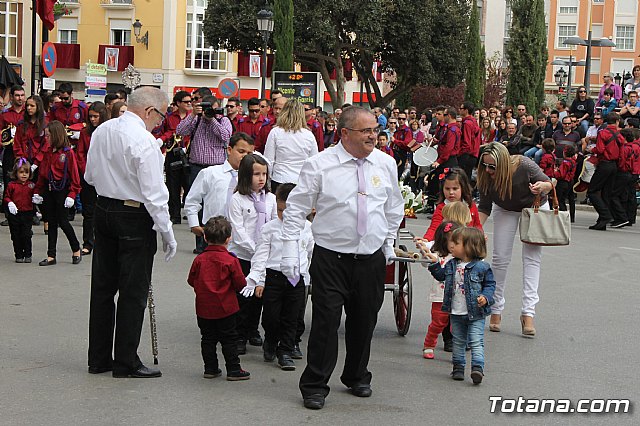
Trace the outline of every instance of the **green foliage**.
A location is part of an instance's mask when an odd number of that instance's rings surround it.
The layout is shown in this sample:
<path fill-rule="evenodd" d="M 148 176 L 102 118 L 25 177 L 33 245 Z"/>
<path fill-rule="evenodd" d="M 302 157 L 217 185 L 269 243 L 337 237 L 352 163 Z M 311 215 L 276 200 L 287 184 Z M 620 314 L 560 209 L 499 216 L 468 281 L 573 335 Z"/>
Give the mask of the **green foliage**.
<path fill-rule="evenodd" d="M 294 30 L 293 26 L 294 10 L 293 0 L 274 0 L 274 34 L 273 34 L 275 49 L 275 60 L 274 69 L 280 71 L 293 71 L 294 67 L 294 59 L 293 55 L 294 43 Z"/>
<path fill-rule="evenodd" d="M 485 51 L 480 39 L 479 22 L 478 9 L 472 5 L 469 25 L 469 29 L 467 41 L 467 65 L 465 99 L 472 102 L 477 106 L 482 105 L 485 85 Z"/>
<path fill-rule="evenodd" d="M 513 105 L 524 104 L 528 111 L 537 111 L 544 101 L 544 83 L 547 59 L 546 38 L 546 31 L 544 17 L 544 0 L 510 0 L 513 13 L 512 26 L 510 33 L 510 40 L 506 50 L 507 57 L 509 61 L 509 77 L 507 85 L 507 104 Z"/>

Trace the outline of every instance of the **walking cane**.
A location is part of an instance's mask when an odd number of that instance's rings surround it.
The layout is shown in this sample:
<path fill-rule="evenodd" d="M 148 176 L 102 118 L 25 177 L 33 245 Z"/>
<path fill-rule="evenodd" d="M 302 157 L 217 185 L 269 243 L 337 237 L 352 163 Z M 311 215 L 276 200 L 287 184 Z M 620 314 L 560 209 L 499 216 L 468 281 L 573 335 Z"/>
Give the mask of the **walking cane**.
<path fill-rule="evenodd" d="M 150 327 L 151 341 L 152 351 L 154 359 L 154 365 L 158 365 L 158 347 L 157 334 L 155 312 L 155 305 L 153 293 L 153 288 L 151 282 L 149 286 L 148 299 L 148 306 L 150 322 Z"/>

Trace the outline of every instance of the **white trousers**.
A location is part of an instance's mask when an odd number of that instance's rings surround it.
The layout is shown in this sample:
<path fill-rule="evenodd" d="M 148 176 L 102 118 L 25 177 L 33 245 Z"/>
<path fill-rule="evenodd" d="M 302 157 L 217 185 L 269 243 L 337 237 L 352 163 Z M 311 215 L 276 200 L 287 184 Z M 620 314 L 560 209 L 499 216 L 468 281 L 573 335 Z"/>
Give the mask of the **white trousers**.
<path fill-rule="evenodd" d="M 493 223 L 494 223 L 492 268 L 496 282 L 496 288 L 494 296 L 495 303 L 491 308 L 492 314 L 501 314 L 504 308 L 505 300 L 504 294 L 508 269 L 512 256 L 515 235 L 519 235 L 518 230 L 521 212 L 507 211 L 493 203 L 492 211 Z M 542 247 L 530 244 L 522 243 L 523 285 L 521 315 L 530 316 L 535 316 L 535 307 L 539 300 L 538 291 L 542 253 Z M 548 209 L 548 204 L 546 203 L 540 209 Z"/>

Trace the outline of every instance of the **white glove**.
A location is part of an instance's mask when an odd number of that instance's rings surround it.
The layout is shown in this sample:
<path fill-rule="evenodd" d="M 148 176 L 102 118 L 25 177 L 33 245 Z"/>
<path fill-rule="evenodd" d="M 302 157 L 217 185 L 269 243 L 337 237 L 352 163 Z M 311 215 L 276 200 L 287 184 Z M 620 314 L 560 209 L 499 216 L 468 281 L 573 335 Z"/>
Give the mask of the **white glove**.
<path fill-rule="evenodd" d="M 64 206 L 65 208 L 69 208 L 73 207 L 75 202 L 73 198 L 67 197 L 66 197 L 64 202 Z"/>
<path fill-rule="evenodd" d="M 164 141 L 162 139 L 158 138 L 157 137 L 156 142 L 160 148 L 161 147 L 164 145 Z"/>
<path fill-rule="evenodd" d="M 35 171 L 38 167 L 38 165 L 34 164 L 32 164 L 31 167 L 31 171 L 32 173 L 35 172 Z"/>
<path fill-rule="evenodd" d="M 32 201 L 34 204 L 38 204 L 38 205 L 43 203 L 43 198 L 38 194 L 34 194 L 32 197 Z"/>
<path fill-rule="evenodd" d="M 166 232 L 161 232 L 161 236 L 163 244 L 163 251 L 165 254 L 165 261 L 168 262 L 174 257 L 177 251 L 177 245 L 172 228 L 171 228 Z"/>
<path fill-rule="evenodd" d="M 255 290 L 256 284 L 253 280 L 248 278 L 247 280 L 246 278 L 246 285 L 240 292 L 241 295 L 248 298 L 249 297 L 253 296 Z"/>
<path fill-rule="evenodd" d="M 14 138 L 16 133 L 17 128 L 14 126 L 15 127 L 11 127 L 11 138 Z"/>
<path fill-rule="evenodd" d="M 392 257 L 395 257 L 395 253 L 393 244 L 393 240 L 387 239 L 389 240 L 385 240 L 385 243 L 382 248 L 386 261 L 386 265 L 389 265 L 393 263 Z"/>
<path fill-rule="evenodd" d="M 293 280 L 297 280 L 300 275 L 300 265 L 299 256 L 298 245 L 297 241 L 284 241 L 282 249 L 281 271 L 288 279 Z"/>
<path fill-rule="evenodd" d="M 19 212 L 18 211 L 17 207 L 14 202 L 10 202 L 7 204 L 9 212 L 13 215 L 15 215 Z"/>
<path fill-rule="evenodd" d="M 71 137 L 70 135 L 70 139 L 78 140 L 80 136 L 80 131 L 73 131 Z"/>

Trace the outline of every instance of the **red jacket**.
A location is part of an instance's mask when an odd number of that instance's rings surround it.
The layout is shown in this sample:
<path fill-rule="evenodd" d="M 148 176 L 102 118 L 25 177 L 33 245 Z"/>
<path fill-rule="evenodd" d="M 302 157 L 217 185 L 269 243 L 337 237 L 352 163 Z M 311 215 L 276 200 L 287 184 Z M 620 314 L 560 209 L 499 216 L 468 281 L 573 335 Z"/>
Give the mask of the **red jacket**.
<path fill-rule="evenodd" d="M 78 168 L 79 173 L 80 177 L 84 176 L 86 169 L 87 154 L 90 145 L 91 137 L 88 132 L 88 130 L 86 127 L 80 132 L 80 136 L 76 148 L 76 153 Z"/>
<path fill-rule="evenodd" d="M 480 133 L 480 129 L 474 117 L 470 115 L 467 116 L 462 119 L 462 136 L 461 138 L 459 155 L 466 154 L 471 154 L 472 156 L 477 158 L 479 155 L 480 144 L 481 138 Z"/>
<path fill-rule="evenodd" d="M 11 181 L 7 186 L 4 202 L 6 204 L 13 202 L 16 206 L 19 212 L 33 211 L 32 195 L 33 197 L 35 184 L 28 179 L 24 184 L 17 181 Z"/>
<path fill-rule="evenodd" d="M 548 154 L 550 153 L 545 153 L 541 158 L 539 165 L 543 171 L 548 177 L 553 178 L 555 173 L 554 171 L 556 164 L 556 157 L 554 153 Z"/>
<path fill-rule="evenodd" d="M 256 139 L 261 128 L 271 120 L 261 115 L 259 115 L 255 123 L 252 122 L 249 117 L 244 117 L 238 121 L 238 124 L 234 133 L 241 132 L 247 133 L 249 135 L 254 139 L 254 144 Z"/>
<path fill-rule="evenodd" d="M 633 151 L 634 151 L 634 157 L 632 170 L 631 174 L 636 176 L 640 175 L 640 140 L 637 140 L 631 143 Z"/>
<path fill-rule="evenodd" d="M 634 144 L 628 142 L 623 144 L 620 148 L 620 156 L 617 162 L 619 172 L 626 172 L 631 173 L 633 172 L 634 160 L 638 161 L 636 157 L 637 153 L 634 148 Z"/>
<path fill-rule="evenodd" d="M 196 257 L 192 264 L 187 281 L 194 289 L 196 296 L 195 304 L 197 316 L 206 319 L 218 319 L 227 317 L 239 311 L 239 306 L 236 294 L 247 284 L 238 259 L 229 253 L 225 247 L 220 245 L 210 245 L 205 248 L 205 251 Z"/>
<path fill-rule="evenodd" d="M 425 233 L 423 238 L 428 241 L 433 241 L 435 237 L 435 233 L 438 227 L 443 221 L 444 219 L 442 214 L 442 210 L 446 204 L 442 202 L 437 205 L 431 220 L 431 224 Z M 468 225 L 468 226 L 476 228 L 482 231 L 484 230 L 480 221 L 479 214 L 477 207 L 473 201 L 469 209 L 471 214 L 472 220 Z"/>
<path fill-rule="evenodd" d="M 557 180 L 561 180 L 569 182 L 572 182 L 574 178 L 576 170 L 576 161 L 572 158 L 563 158 L 562 162 L 555 173 L 555 177 Z"/>
<path fill-rule="evenodd" d="M 406 151 L 410 151 L 412 149 L 408 145 L 413 139 L 413 132 L 408 126 L 404 125 L 397 129 L 393 136 L 393 142 L 394 148 L 397 147 L 402 150 Z"/>
<path fill-rule="evenodd" d="M 384 152 L 393 157 L 394 157 L 394 155 L 393 151 L 389 145 L 382 147 L 377 148 L 383 152 Z"/>
<path fill-rule="evenodd" d="M 32 164 L 40 166 L 45 154 L 49 147 L 48 143 L 43 130 L 40 135 L 36 135 L 37 131 L 36 125 L 29 123 L 26 132 L 24 129 L 24 123 L 20 122 L 16 129 L 13 147 L 14 156 L 17 158 L 25 158 Z"/>
<path fill-rule="evenodd" d="M 177 111 L 167 115 L 165 120 L 163 122 L 161 134 L 157 137 L 160 139 L 166 144 L 174 137 L 176 133 L 176 129 L 179 124 L 183 119 Z M 186 148 L 189 142 L 190 136 L 184 136 L 180 143 L 180 147 Z M 185 116 L 185 118 L 189 116 L 188 112 Z M 164 148 L 168 148 L 171 146 L 167 146 Z"/>
<path fill-rule="evenodd" d="M 55 152 L 50 148 L 45 154 L 44 159 L 39 171 L 38 179 L 34 193 L 43 194 L 50 182 L 50 176 L 55 181 L 60 181 L 64 178 L 66 166 L 68 184 L 66 185 L 69 191 L 67 196 L 74 199 L 81 189 L 76 156 L 73 150 L 69 148 L 64 148 Z"/>
<path fill-rule="evenodd" d="M 324 150 L 324 132 L 321 124 L 315 118 L 306 122 L 309 129 L 313 134 L 317 142 L 318 150 L 319 152 Z"/>
<path fill-rule="evenodd" d="M 55 120 L 60 121 L 63 125 L 68 126 L 73 124 L 85 122 L 88 111 L 88 106 L 80 100 L 74 99 L 70 107 L 65 106 L 61 101 L 56 103 L 52 106 L 48 116 L 48 121 L 50 122 Z"/>
<path fill-rule="evenodd" d="M 625 143 L 624 137 L 619 132 L 619 130 L 615 124 L 606 126 L 606 128 L 598 132 L 596 143 L 596 146 L 592 149 L 592 153 L 596 155 L 600 161 L 617 161 L 620 154 L 620 146 Z M 617 132 L 617 136 L 615 139 L 614 136 Z"/>
<path fill-rule="evenodd" d="M 439 140 L 437 151 L 438 152 L 438 156 L 437 160 L 438 164 L 443 164 L 448 161 L 450 157 L 456 157 L 460 146 L 461 132 L 456 123 L 449 123 L 443 135 L 443 139 Z"/>
<path fill-rule="evenodd" d="M 274 121 L 270 121 L 264 123 L 260 129 L 256 138 L 254 142 L 254 150 L 263 153 L 266 145 L 266 141 L 271 130 L 276 123 Z"/>
<path fill-rule="evenodd" d="M 24 108 L 18 113 L 13 106 L 3 112 L 0 116 L 0 130 L 3 130 L 11 124 L 17 127 L 17 124 L 24 119 Z"/>

